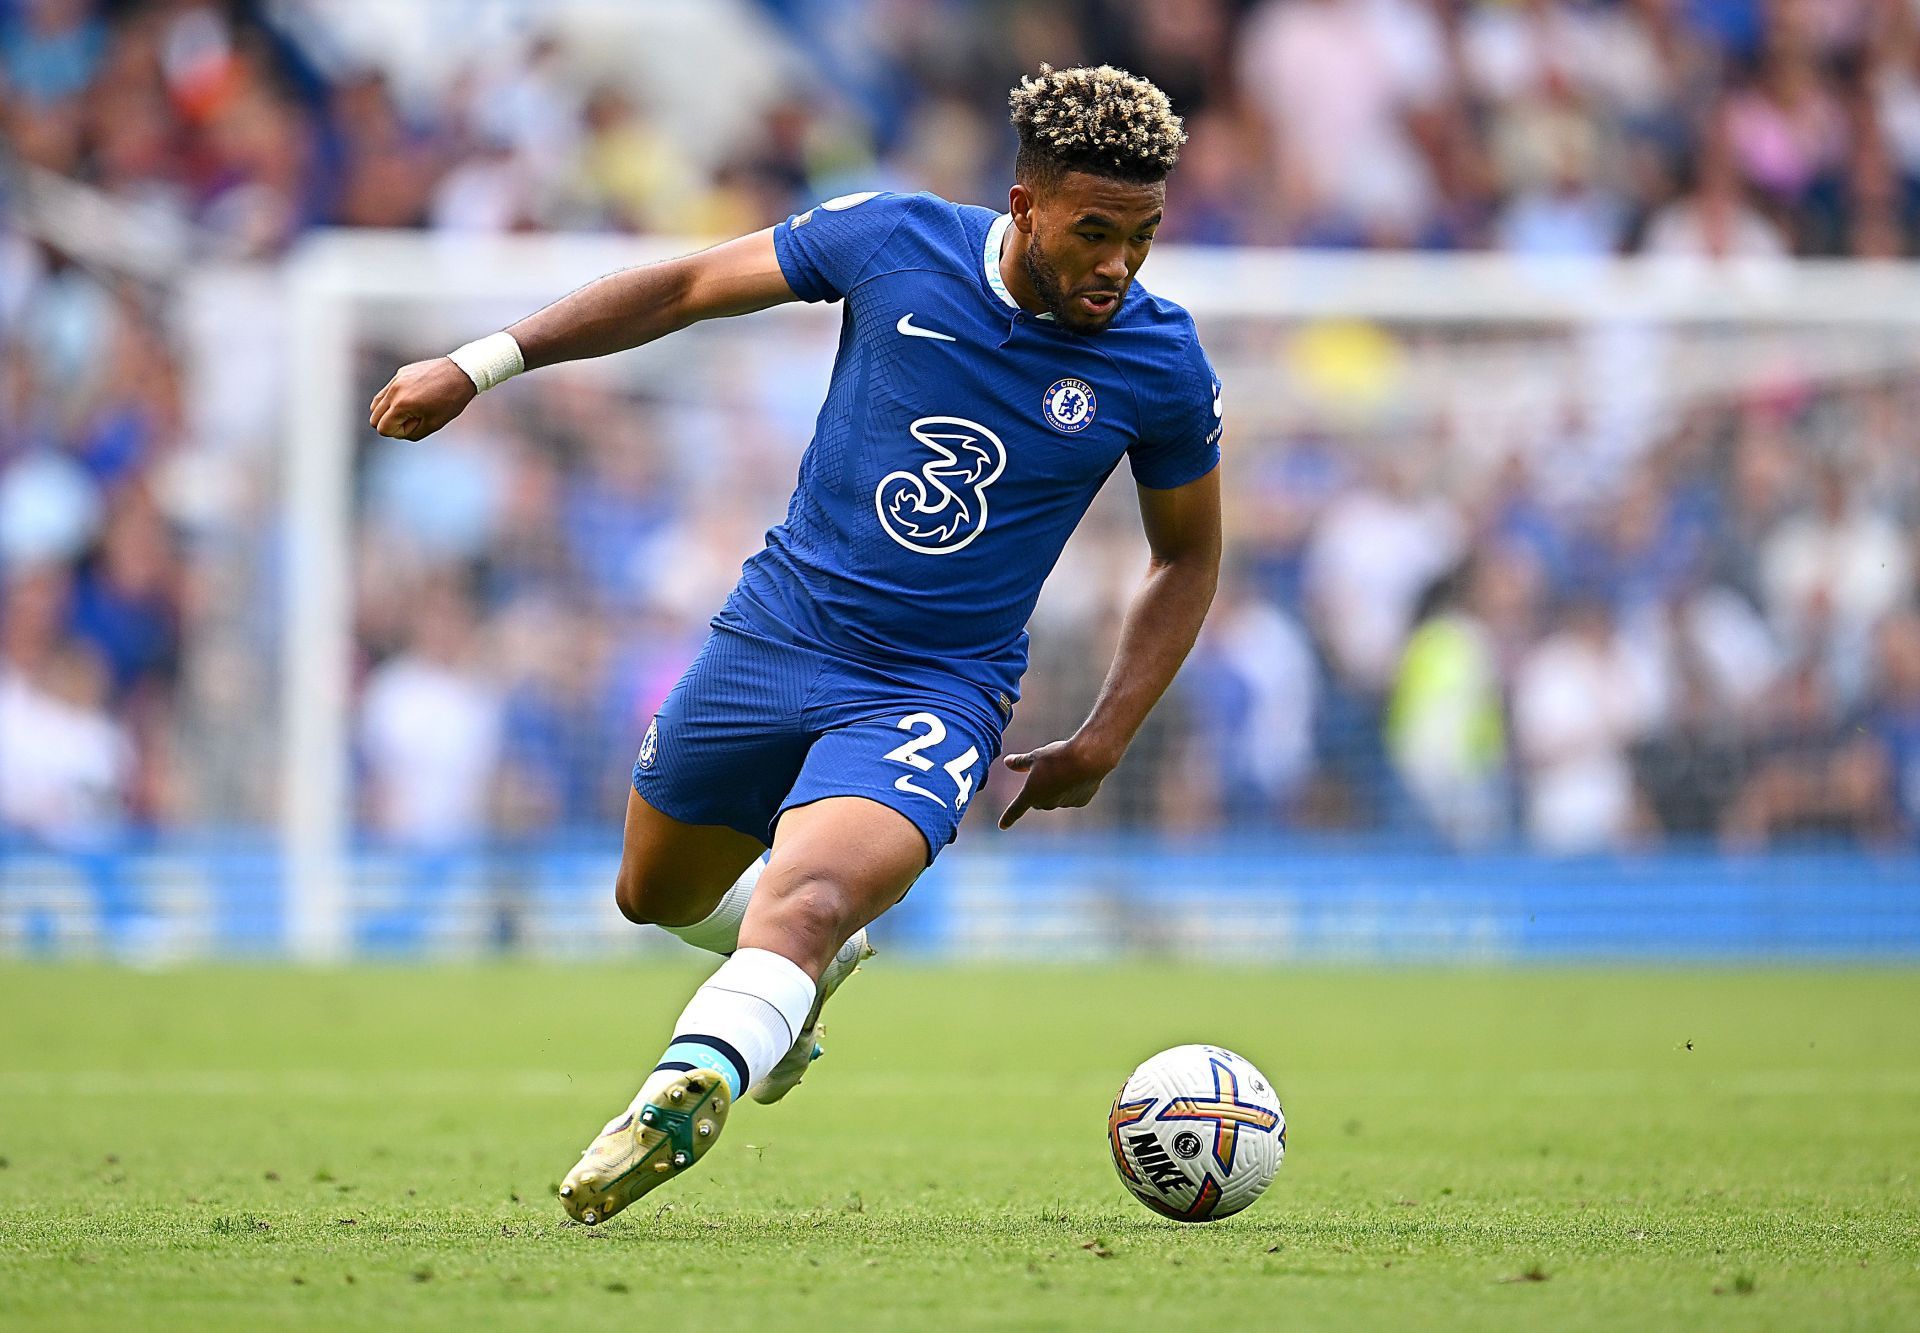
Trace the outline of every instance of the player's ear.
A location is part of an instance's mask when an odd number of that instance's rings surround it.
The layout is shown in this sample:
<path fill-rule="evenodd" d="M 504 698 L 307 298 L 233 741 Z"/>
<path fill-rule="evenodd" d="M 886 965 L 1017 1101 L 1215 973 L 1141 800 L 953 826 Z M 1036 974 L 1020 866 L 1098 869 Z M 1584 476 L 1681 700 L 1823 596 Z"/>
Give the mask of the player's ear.
<path fill-rule="evenodd" d="M 1013 222 L 1022 232 L 1031 235 L 1033 228 L 1033 217 L 1034 197 L 1030 187 L 1021 183 L 1016 183 L 1010 188 L 1009 207 Z"/>

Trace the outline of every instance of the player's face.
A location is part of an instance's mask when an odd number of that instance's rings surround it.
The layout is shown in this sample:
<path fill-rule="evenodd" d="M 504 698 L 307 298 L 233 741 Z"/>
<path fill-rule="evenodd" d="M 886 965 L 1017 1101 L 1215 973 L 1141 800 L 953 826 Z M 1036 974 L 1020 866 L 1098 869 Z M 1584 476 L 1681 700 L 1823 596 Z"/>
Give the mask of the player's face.
<path fill-rule="evenodd" d="M 1024 258 L 1026 272 L 1043 305 L 1061 323 L 1081 334 L 1099 332 L 1110 323 L 1150 248 L 1164 209 L 1165 184 L 1138 185 L 1073 171 L 1060 182 L 1038 193 L 1016 187 L 1015 220 L 1029 236 Z M 1022 219 L 1020 203 L 1028 204 Z"/>

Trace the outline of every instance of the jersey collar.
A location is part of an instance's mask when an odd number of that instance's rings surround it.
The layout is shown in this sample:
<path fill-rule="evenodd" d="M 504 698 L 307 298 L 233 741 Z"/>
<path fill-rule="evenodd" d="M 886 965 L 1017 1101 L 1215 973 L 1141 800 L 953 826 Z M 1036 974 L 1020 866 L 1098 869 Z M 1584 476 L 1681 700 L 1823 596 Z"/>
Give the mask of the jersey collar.
<path fill-rule="evenodd" d="M 1018 312 L 1021 308 L 1006 286 L 1001 270 L 1005 234 L 1012 221 L 1010 213 L 1002 213 L 990 225 L 985 241 L 983 255 L 983 269 L 986 282 L 995 295 L 1010 309 Z M 1052 321 L 1054 317 L 1050 312 L 1037 315 L 1038 319 Z"/>

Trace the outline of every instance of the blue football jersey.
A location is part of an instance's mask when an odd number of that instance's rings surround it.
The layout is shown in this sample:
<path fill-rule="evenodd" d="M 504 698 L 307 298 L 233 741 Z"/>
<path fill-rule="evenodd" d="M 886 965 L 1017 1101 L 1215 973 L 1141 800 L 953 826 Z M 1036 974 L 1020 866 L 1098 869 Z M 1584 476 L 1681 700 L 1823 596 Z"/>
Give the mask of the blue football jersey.
<path fill-rule="evenodd" d="M 870 661 L 940 670 L 978 685 L 1010 707 L 1027 659 L 1025 627 L 1044 580 L 1101 486 L 1124 456 L 1141 486 L 1172 489 L 1202 477 L 1218 464 L 1222 429 L 1220 387 L 1187 312 L 1134 283 L 1105 331 L 1085 336 L 1017 308 L 998 267 L 1009 216 L 923 194 L 876 193 L 840 197 L 787 220 L 773 231 L 779 262 L 794 292 L 804 300 L 846 303 L 829 389 L 784 522 L 767 533 L 767 546 L 749 560 L 721 621 Z"/>

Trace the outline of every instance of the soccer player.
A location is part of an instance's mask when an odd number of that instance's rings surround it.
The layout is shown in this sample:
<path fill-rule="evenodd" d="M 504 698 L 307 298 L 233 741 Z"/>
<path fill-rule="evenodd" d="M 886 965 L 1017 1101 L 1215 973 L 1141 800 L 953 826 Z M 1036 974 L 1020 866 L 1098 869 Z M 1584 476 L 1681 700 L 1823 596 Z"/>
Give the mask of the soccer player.
<path fill-rule="evenodd" d="M 698 657 L 661 706 L 637 752 L 615 893 L 622 912 L 727 957 L 681 1013 L 671 1043 L 631 1103 L 589 1146 L 560 1189 L 568 1213 L 592 1225 L 687 1169 L 713 1145 L 742 1092 L 769 1103 L 793 1088 L 817 1053 L 821 1005 L 869 952 L 864 928 L 899 899 L 950 840 L 1000 748 L 1027 659 L 1025 623 L 1068 537 L 1123 456 L 1132 470 L 1151 557 L 1096 704 L 1074 735 L 1003 761 L 1026 780 L 999 820 L 1007 829 L 1028 810 L 1087 805 L 1191 649 L 1215 589 L 1219 558 L 1220 388 L 1186 311 L 1138 286 L 1184 133 L 1162 91 L 1115 68 L 1044 68 L 1010 93 L 1019 146 L 1007 214 L 920 194 L 850 194 L 701 253 L 610 275 L 447 357 L 404 366 L 371 402 L 370 422 L 384 436 L 417 440 L 447 425 L 476 394 L 525 369 L 631 349 L 703 319 L 740 315 L 796 299 L 845 303 L 838 357 L 786 518 L 749 561 Z"/>

